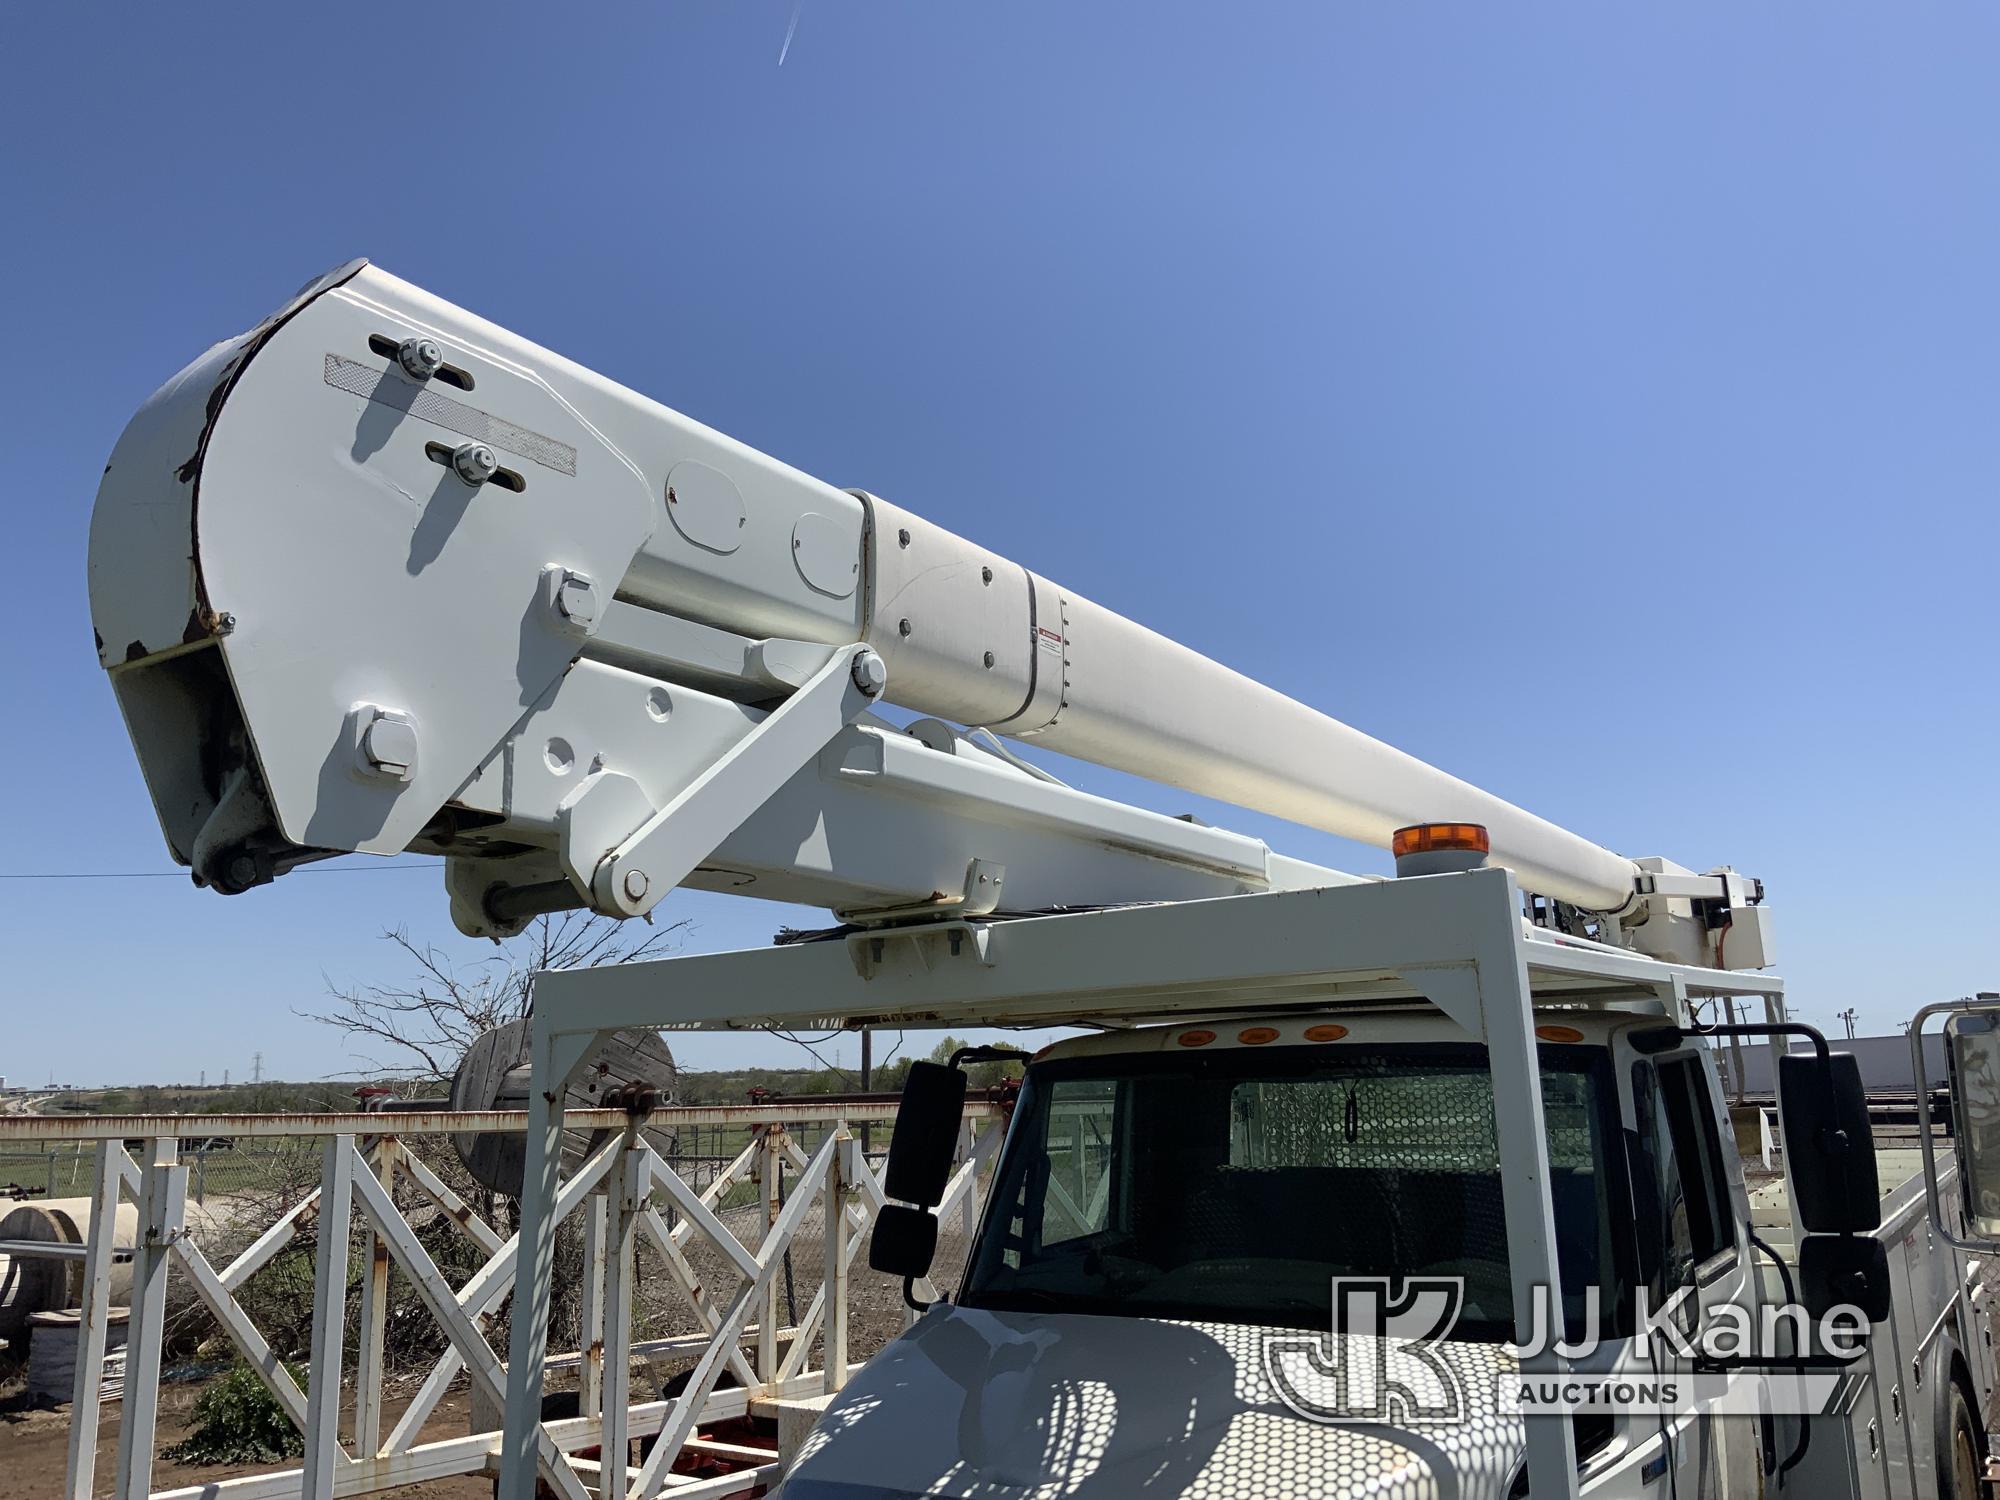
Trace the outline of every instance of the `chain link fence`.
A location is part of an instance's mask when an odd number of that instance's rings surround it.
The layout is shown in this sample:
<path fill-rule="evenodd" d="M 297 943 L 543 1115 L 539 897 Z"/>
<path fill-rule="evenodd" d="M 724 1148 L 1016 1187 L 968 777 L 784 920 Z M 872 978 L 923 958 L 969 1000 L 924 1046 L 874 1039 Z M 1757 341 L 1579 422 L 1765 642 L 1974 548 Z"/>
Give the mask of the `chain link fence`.
<path fill-rule="evenodd" d="M 179 1159 L 189 1167 L 188 1198 L 203 1205 L 213 1196 L 262 1195 L 317 1171 L 318 1153 L 312 1142 L 278 1138 L 237 1141 L 224 1137 L 193 1137 L 182 1140 Z M 27 1143 L 0 1153 L 0 1202 L 87 1197 L 91 1190 L 93 1147 L 85 1142 Z"/>

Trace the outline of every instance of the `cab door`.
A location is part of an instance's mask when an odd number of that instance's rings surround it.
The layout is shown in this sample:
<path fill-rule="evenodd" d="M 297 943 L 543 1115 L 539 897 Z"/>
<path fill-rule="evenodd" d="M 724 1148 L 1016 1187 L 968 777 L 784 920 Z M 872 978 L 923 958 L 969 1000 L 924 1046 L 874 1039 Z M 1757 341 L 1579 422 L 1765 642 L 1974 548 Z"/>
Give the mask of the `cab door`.
<path fill-rule="evenodd" d="M 1639 1272 L 1656 1312 L 1680 1296 L 1673 1322 L 1686 1335 L 1705 1325 L 1716 1308 L 1726 1304 L 1749 1306 L 1750 1244 L 1724 1153 L 1718 1080 L 1706 1054 L 1691 1048 L 1636 1061 L 1633 1068 L 1633 1184 Z M 1669 1491 L 1683 1498 L 1756 1495 L 1764 1458 L 1760 1422 L 1715 1420 L 1694 1414 L 1660 1419 L 1661 1437 L 1675 1480 Z M 1641 1332 L 1639 1353 L 1662 1372 L 1687 1372 L 1688 1363 L 1665 1336 Z"/>

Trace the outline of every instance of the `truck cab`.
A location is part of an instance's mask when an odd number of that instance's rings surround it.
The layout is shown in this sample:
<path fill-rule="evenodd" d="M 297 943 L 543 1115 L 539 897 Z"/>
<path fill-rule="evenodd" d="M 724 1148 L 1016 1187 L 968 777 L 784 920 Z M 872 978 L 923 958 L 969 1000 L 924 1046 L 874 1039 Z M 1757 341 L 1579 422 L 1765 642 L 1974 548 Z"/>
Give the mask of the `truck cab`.
<path fill-rule="evenodd" d="M 1497 1500 L 1525 1492 L 1524 1416 L 1502 1402 L 1517 1327 L 1487 1048 L 1426 1007 L 1276 1013 L 1103 1032 L 1054 1044 L 1031 1063 L 960 1285 L 856 1376 L 819 1425 L 782 1491 L 787 1500 L 843 1500 L 911 1494 L 1438 1494 Z M 1658 1380 L 1677 1359 L 1638 1319 L 1667 1305 L 1689 1327 L 1726 1302 L 1753 1309 L 1761 1293 L 1745 1185 L 1708 1047 L 1649 1016 L 1547 1007 L 1534 1017 L 1561 1288 L 1546 1303 L 1577 1368 Z M 1599 1494 L 1749 1492 L 1780 1458 L 1770 1424 L 1584 1410 L 1571 1415 L 1581 1488 Z M 1365 1369 L 1387 1329 L 1364 1333 L 1337 1288 L 1408 1282 L 1450 1287 L 1429 1361 L 1371 1382 Z"/>

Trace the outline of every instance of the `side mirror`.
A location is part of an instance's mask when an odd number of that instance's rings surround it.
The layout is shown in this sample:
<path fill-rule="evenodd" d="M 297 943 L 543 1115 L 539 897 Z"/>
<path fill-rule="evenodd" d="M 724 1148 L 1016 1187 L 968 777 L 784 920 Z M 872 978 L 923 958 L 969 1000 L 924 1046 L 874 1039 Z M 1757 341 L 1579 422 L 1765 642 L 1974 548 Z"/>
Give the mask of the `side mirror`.
<path fill-rule="evenodd" d="M 1988 1240 L 2000 1239 L 2000 1008 L 1958 1010 L 1947 1017 L 1944 1033 L 1952 1078 L 1951 1112 L 1969 1235 Z"/>
<path fill-rule="evenodd" d="M 877 1215 L 869 1250 L 870 1268 L 904 1278 L 904 1298 L 914 1309 L 923 1307 L 912 1294 L 912 1282 L 928 1274 L 936 1254 L 938 1222 L 931 1210 L 941 1202 L 950 1178 L 967 1088 L 966 1075 L 955 1067 L 918 1061 L 910 1067 L 900 1099 L 884 1174 L 884 1193 L 902 1204 L 886 1204 Z"/>
<path fill-rule="evenodd" d="M 1930 1225 L 1943 1240 L 1959 1249 L 1987 1254 L 2000 1250 L 2000 994 L 1982 992 L 1973 998 L 1931 1004 L 1919 1010 L 1908 1026 Z M 1957 1176 L 1949 1212 L 1932 1127 L 1935 1113 L 1936 1054 L 1927 1049 L 1926 1023 L 1938 1014 L 1944 1016 L 1942 1048 Z"/>
<path fill-rule="evenodd" d="M 912 1063 L 899 1103 L 884 1174 L 886 1196 L 927 1209 L 935 1207 L 942 1199 L 951 1174 L 967 1089 L 966 1075 L 956 1068 L 929 1062 Z"/>
<path fill-rule="evenodd" d="M 1872 1135 L 1857 1059 L 1851 1053 L 1786 1053 L 1779 1057 L 1783 1138 L 1798 1219 L 1809 1234 L 1867 1234 L 1880 1226 L 1880 1192 Z"/>
<path fill-rule="evenodd" d="M 1849 1305 L 1859 1308 L 1871 1324 L 1886 1321 L 1891 1310 L 1891 1286 L 1885 1245 L 1875 1238 L 1833 1234 L 1807 1234 L 1800 1244 L 1798 1262 L 1801 1298 L 1811 1318 L 1821 1320 L 1834 1306 Z"/>
<path fill-rule="evenodd" d="M 910 1280 L 927 1276 L 935 1257 L 938 1233 L 938 1219 L 926 1209 L 890 1204 L 879 1210 L 870 1243 L 869 1262 L 872 1269 Z"/>

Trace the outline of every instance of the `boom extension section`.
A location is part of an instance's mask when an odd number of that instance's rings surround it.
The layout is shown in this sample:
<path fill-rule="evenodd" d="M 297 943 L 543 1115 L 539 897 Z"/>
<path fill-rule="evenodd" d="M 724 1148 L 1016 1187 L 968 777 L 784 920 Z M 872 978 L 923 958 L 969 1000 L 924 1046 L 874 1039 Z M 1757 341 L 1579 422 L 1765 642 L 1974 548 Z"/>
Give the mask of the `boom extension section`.
<path fill-rule="evenodd" d="M 1171 899 L 1333 884 L 1352 877 L 1274 856 L 1259 842 L 1080 794 L 1026 766 L 972 726 L 1386 849 L 1399 825 L 1475 821 L 1526 889 L 1598 917 L 1598 933 L 1688 962 L 1712 959 L 1715 934 L 1755 908 L 1755 882 L 1619 856 L 1261 685 L 882 499 L 811 478 L 358 260 L 319 277 L 258 328 L 212 348 L 148 400 L 116 445 L 92 517 L 89 579 L 96 635 L 173 855 L 207 885 L 236 892 L 333 853 L 445 854 L 455 919 L 469 933 L 506 933 L 539 911 L 584 906 L 615 916 L 642 915 L 678 882 L 824 905 L 858 921 Z M 872 712 L 881 700 L 934 717 L 899 731 Z M 1732 963 L 1767 963 L 1758 911 L 1756 940 L 1730 941 Z"/>

